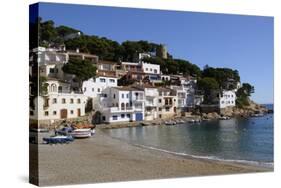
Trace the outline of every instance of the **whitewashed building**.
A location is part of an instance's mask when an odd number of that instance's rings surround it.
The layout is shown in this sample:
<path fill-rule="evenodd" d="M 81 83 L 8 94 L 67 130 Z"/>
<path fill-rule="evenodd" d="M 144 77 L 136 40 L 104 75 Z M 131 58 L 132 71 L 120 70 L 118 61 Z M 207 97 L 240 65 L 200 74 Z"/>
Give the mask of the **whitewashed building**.
<path fill-rule="evenodd" d="M 145 120 L 144 119 L 145 103 L 144 91 L 140 89 L 129 87 L 113 87 L 109 88 L 108 86 L 102 93 L 99 100 L 100 102 L 100 109 L 96 109 L 101 112 L 102 116 L 102 121 L 110 123 L 117 122 L 141 121 Z"/>
<path fill-rule="evenodd" d="M 227 90 L 223 90 L 219 95 L 219 106 L 220 108 L 233 107 L 236 105 L 236 96 L 235 91 L 231 90 L 225 91 Z"/>
<path fill-rule="evenodd" d="M 177 99 L 178 99 L 175 91 L 171 89 L 167 88 L 158 88 L 159 96 L 158 98 L 157 109 L 158 118 L 170 118 L 176 116 L 177 112 Z"/>
<path fill-rule="evenodd" d="M 30 110 L 30 118 L 38 120 L 55 120 L 72 118 L 76 118 L 85 115 L 85 108 L 87 101 L 88 97 L 83 95 L 83 94 L 71 92 L 70 90 L 70 86 L 68 83 L 62 82 L 58 80 L 53 79 L 49 79 L 46 83 L 48 85 L 47 89 L 47 93 L 42 96 L 36 97 L 34 100 L 34 104 L 35 108 Z"/>
<path fill-rule="evenodd" d="M 110 87 L 117 87 L 117 78 L 112 76 L 99 76 L 99 74 L 96 78 L 92 78 L 88 80 L 83 82 L 82 86 L 83 92 L 84 95 L 92 98 L 96 97 L 100 94 L 101 94 L 104 89 Z"/>

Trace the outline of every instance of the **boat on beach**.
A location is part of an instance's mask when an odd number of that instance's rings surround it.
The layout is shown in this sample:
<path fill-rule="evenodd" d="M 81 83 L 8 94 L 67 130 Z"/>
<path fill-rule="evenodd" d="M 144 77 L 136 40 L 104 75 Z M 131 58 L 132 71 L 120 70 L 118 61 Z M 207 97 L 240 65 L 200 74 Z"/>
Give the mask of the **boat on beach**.
<path fill-rule="evenodd" d="M 58 144 L 69 143 L 75 140 L 74 139 L 72 136 L 68 136 L 56 135 L 57 136 L 45 137 L 43 138 L 43 142 L 46 144 Z"/>
<path fill-rule="evenodd" d="M 69 134 L 75 138 L 87 138 L 92 136 L 92 130 L 90 129 L 86 129 L 82 128 L 84 129 L 74 129 L 73 132 L 72 132 Z"/>

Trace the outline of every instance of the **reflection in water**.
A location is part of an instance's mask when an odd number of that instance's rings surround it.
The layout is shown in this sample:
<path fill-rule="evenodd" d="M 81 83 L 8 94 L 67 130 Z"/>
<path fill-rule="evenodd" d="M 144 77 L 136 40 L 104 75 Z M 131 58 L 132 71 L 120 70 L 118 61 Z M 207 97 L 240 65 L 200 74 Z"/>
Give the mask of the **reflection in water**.
<path fill-rule="evenodd" d="M 166 150 L 179 153 L 184 153 L 192 155 L 205 156 L 212 156 L 224 159 L 243 160 L 269 162 L 273 162 L 273 119 L 271 115 L 262 117 L 245 119 L 246 118 L 235 118 L 228 120 L 220 120 L 207 122 L 203 122 L 199 124 L 191 124 L 171 126 L 156 126 L 138 127 L 108 130 L 108 133 L 113 137 L 121 139 L 134 144 L 144 145 Z"/>

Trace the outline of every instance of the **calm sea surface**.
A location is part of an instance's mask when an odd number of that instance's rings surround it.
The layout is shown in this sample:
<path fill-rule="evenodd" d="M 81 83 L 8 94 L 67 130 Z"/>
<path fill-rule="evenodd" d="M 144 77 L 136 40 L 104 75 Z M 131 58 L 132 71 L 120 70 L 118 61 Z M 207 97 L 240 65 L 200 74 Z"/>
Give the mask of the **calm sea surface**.
<path fill-rule="evenodd" d="M 207 158 L 215 160 L 221 160 L 255 164 L 260 165 L 273 166 L 273 113 L 262 117 L 240 118 L 233 118 L 229 120 L 217 120 L 195 124 L 189 123 L 185 125 L 167 126 L 157 126 L 137 127 L 117 129 L 107 130 L 111 137 L 117 138 L 136 145 L 162 151 L 199 158 Z M 267 107 L 272 108 L 272 105 Z"/>

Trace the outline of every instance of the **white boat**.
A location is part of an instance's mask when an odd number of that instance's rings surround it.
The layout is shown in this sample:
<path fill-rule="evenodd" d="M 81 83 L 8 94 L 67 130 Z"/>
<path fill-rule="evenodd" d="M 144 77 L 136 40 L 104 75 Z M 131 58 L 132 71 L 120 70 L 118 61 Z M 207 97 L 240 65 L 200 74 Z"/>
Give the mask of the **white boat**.
<path fill-rule="evenodd" d="M 78 138 L 86 138 L 91 137 L 92 133 L 92 130 L 90 129 L 75 129 L 71 134 L 73 137 Z"/>
<path fill-rule="evenodd" d="M 186 122 L 182 120 L 176 120 L 176 123 L 179 124 L 184 124 Z"/>
<path fill-rule="evenodd" d="M 172 121 L 165 121 L 165 125 L 176 125 L 176 122 Z"/>
<path fill-rule="evenodd" d="M 227 116 L 223 116 L 218 118 L 220 119 L 218 120 L 229 120 L 231 118 Z"/>
<path fill-rule="evenodd" d="M 252 114 L 251 117 L 261 117 L 265 115 L 261 113 L 260 113 L 256 114 Z"/>

